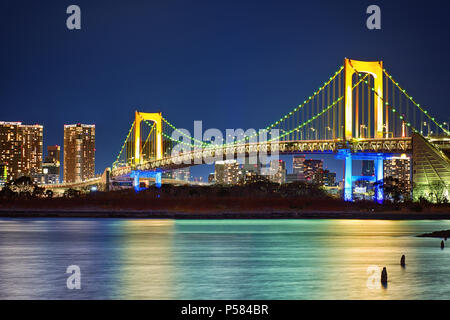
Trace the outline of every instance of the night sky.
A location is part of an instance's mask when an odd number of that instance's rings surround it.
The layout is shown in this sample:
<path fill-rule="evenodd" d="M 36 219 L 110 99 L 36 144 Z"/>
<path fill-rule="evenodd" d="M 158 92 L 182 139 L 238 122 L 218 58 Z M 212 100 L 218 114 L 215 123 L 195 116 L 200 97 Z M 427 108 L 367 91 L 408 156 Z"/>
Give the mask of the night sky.
<path fill-rule="evenodd" d="M 178 127 L 192 129 L 194 120 L 203 120 L 203 128 L 263 128 L 290 110 L 314 91 L 342 65 L 344 57 L 362 60 L 383 60 L 386 68 L 415 99 L 442 122 L 449 119 L 447 97 L 450 87 L 449 33 L 450 27 L 448 20 L 450 5 L 449 1 L 245 1 L 157 1 L 149 0 L 41 1 L 1 0 L 0 5 L 0 120 L 44 124 L 44 146 L 63 143 L 63 125 L 77 123 L 96 124 L 96 171 L 100 173 L 113 162 L 133 120 L 135 110 L 150 112 L 162 111 L 164 116 Z M 73 3 L 79 5 L 82 13 L 82 30 L 71 31 L 66 28 L 66 8 Z M 366 8 L 372 4 L 380 5 L 382 14 L 382 30 L 367 30 L 366 25 Z M 211 168 L 196 168 L 192 172 L 205 175 Z M 330 163 L 340 173 L 337 163 Z"/>

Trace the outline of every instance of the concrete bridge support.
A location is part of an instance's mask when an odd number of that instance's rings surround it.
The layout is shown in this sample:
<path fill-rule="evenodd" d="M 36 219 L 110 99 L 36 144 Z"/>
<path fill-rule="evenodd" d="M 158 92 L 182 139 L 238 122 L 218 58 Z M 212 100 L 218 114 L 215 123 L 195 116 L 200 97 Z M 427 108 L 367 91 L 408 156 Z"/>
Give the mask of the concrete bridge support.
<path fill-rule="evenodd" d="M 150 172 L 144 171 L 134 170 L 136 171 L 132 171 L 131 175 L 129 176 L 133 178 L 133 186 L 136 192 L 138 192 L 142 190 L 140 187 L 140 178 L 151 178 L 155 179 L 155 185 L 157 188 L 161 188 L 162 182 L 162 171 L 160 170 Z"/>
<path fill-rule="evenodd" d="M 383 161 L 390 156 L 390 154 L 380 153 L 373 154 L 353 153 L 348 149 L 341 149 L 336 156 L 336 159 L 341 159 L 345 161 L 344 174 L 344 192 L 343 196 L 345 201 L 353 201 L 353 182 L 364 180 L 375 182 L 375 190 L 374 201 L 381 204 L 384 200 L 383 183 L 384 178 Z M 369 177 L 353 176 L 352 169 L 352 160 L 369 160 L 374 161 L 374 177 Z"/>

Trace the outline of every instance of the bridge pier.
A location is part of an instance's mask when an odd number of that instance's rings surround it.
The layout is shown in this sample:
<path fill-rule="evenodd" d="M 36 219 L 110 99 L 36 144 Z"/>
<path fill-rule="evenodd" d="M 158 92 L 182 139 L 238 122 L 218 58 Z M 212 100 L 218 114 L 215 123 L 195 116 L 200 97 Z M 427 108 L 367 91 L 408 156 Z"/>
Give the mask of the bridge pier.
<path fill-rule="evenodd" d="M 384 191 L 383 187 L 384 177 L 384 172 L 383 163 L 384 157 L 381 155 L 377 155 L 375 159 L 374 160 L 374 171 L 376 183 L 375 186 L 375 193 L 374 197 L 376 202 L 380 204 L 382 204 L 384 199 Z"/>
<path fill-rule="evenodd" d="M 349 202 L 353 201 L 353 194 L 352 163 L 352 155 L 350 151 L 349 150 L 345 150 L 345 159 L 344 180 L 344 201 L 349 201 Z"/>
<path fill-rule="evenodd" d="M 133 174 L 134 172 L 133 186 L 136 192 L 139 192 L 140 190 L 140 176 L 139 171 L 134 171 Z"/>
<path fill-rule="evenodd" d="M 390 156 L 390 154 L 380 153 L 368 154 L 352 153 L 350 149 L 341 149 L 336 156 L 336 159 L 341 159 L 345 161 L 344 172 L 344 188 L 343 193 L 344 201 L 353 201 L 353 182 L 364 180 L 374 182 L 374 201 L 378 203 L 383 203 L 384 197 L 383 183 L 384 177 L 383 161 Z M 352 160 L 370 160 L 374 161 L 374 177 L 353 176 L 352 169 Z"/>
<path fill-rule="evenodd" d="M 155 184 L 157 188 L 161 188 L 162 182 L 162 172 L 156 172 L 155 177 Z"/>
<path fill-rule="evenodd" d="M 136 192 L 137 192 L 141 191 L 140 184 L 140 178 L 154 178 L 155 180 L 155 185 L 157 188 L 161 188 L 162 184 L 162 171 L 160 170 L 155 171 L 151 172 L 142 171 L 138 170 L 133 170 L 130 175 L 133 179 L 133 186 Z"/>

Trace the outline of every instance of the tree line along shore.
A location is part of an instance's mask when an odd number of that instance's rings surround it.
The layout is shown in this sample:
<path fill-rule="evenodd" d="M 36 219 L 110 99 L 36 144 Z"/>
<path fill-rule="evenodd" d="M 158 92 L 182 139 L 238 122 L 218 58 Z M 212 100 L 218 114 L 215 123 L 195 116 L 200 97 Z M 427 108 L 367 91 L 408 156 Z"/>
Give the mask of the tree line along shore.
<path fill-rule="evenodd" d="M 18 192 L 10 188 L 3 188 L 0 192 L 0 214 L 5 215 L 9 212 L 63 213 L 74 212 L 88 212 L 100 214 L 111 212 L 122 213 L 127 212 L 131 214 L 144 211 L 169 215 L 174 213 L 207 214 L 247 214 L 258 213 L 266 215 L 282 214 L 288 217 L 305 217 L 315 212 L 319 215 L 326 213 L 330 216 L 346 213 L 364 217 L 368 214 L 374 216 L 378 214 L 389 214 L 401 218 L 401 214 L 419 216 L 429 214 L 435 214 L 439 216 L 450 215 L 450 207 L 449 203 L 434 204 L 424 200 L 418 202 L 406 201 L 386 201 L 382 204 L 378 204 L 372 201 L 343 202 L 340 198 L 331 196 L 320 186 L 301 182 L 281 185 L 268 182 L 262 182 L 247 185 L 226 187 L 217 185 L 201 186 L 184 186 L 164 185 L 160 188 L 152 187 L 137 193 L 132 189 L 106 192 L 97 192 L 84 193 L 74 190 L 68 190 L 63 197 L 55 198 L 45 190 L 40 190 L 35 187 Z"/>

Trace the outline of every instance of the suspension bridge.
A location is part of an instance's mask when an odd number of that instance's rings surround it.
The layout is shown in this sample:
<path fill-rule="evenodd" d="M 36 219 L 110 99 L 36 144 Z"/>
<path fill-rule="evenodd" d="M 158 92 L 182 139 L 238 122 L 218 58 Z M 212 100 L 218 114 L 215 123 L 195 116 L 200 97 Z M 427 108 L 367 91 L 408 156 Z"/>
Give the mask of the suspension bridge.
<path fill-rule="evenodd" d="M 160 113 L 147 113 L 136 111 L 133 122 L 109 173 L 103 177 L 102 181 L 109 184 L 108 179 L 126 176 L 134 178 L 133 186 L 138 189 L 140 178 L 153 178 L 158 186 L 162 182 L 161 174 L 165 171 L 205 163 L 205 158 L 221 159 L 262 152 L 283 154 L 324 153 L 334 154 L 337 159 L 342 159 L 344 166 L 344 183 L 343 198 L 347 201 L 353 201 L 353 184 L 361 179 L 368 180 L 375 183 L 375 201 L 382 202 L 384 197 L 382 183 L 384 178 L 383 169 L 383 161 L 401 155 L 411 159 L 414 190 L 414 197 L 429 196 L 431 184 L 440 183 L 444 185 L 447 190 L 450 185 L 450 140 L 448 123 L 440 122 L 412 97 L 385 69 L 382 61 L 361 61 L 345 59 L 344 64 L 315 91 L 301 103 L 292 108 L 279 119 L 257 132 L 243 136 L 226 137 L 220 141 L 205 141 L 189 134 L 184 129 L 180 129 L 170 122 Z M 374 176 L 369 178 L 352 175 L 352 160 L 374 160 Z M 268 138 L 259 139 L 261 132 Z M 173 153 L 176 148 L 182 152 Z"/>

